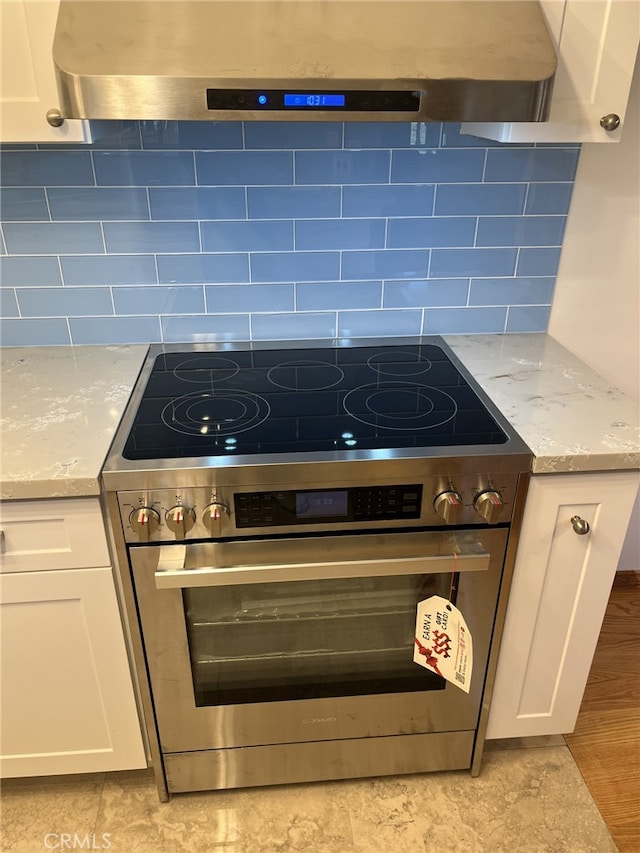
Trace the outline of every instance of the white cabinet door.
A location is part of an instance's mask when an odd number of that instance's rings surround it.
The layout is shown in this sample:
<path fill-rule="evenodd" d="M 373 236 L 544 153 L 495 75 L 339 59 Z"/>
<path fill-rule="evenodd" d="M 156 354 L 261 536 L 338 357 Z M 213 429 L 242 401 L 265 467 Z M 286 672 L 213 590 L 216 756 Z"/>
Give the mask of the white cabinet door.
<path fill-rule="evenodd" d="M 558 62 L 549 121 L 545 123 L 468 123 L 463 125 L 462 132 L 505 142 L 617 142 L 621 137 L 635 62 L 640 42 L 640 3 L 636 0 L 543 0 L 543 9 L 558 52 Z M 611 113 L 620 117 L 620 127 L 609 133 L 600 126 L 600 119 Z"/>
<path fill-rule="evenodd" d="M 1 636 L 0 691 L 2 710 L 0 725 L 0 777 L 9 777 L 136 769 L 147 766 L 112 574 L 110 567 L 6 574 L 0 576 L 0 628 Z"/>
<path fill-rule="evenodd" d="M 89 141 L 89 123 L 81 121 L 67 121 L 59 128 L 51 127 L 46 120 L 47 110 L 59 108 L 52 53 L 53 35 L 55 30 L 59 0 L 0 0 L 0 142 L 57 142 Z"/>
<path fill-rule="evenodd" d="M 639 473 L 630 471 L 613 473 L 543 475 L 532 478 L 516 560 L 489 719 L 487 738 L 500 738 L 567 733 L 574 729 L 639 482 Z M 585 535 L 577 535 L 570 521 L 576 515 L 588 522 L 591 530 Z"/>

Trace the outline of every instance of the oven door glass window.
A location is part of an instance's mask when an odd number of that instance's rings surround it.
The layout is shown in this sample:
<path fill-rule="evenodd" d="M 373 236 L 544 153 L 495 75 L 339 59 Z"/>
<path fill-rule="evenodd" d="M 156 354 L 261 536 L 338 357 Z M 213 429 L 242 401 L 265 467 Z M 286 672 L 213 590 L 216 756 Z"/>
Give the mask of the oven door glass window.
<path fill-rule="evenodd" d="M 356 578 L 272 583 L 222 587 L 196 588 L 183 591 L 184 605 L 196 706 L 210 706 L 327 697 L 445 689 L 445 680 L 412 662 L 417 602 L 436 594 L 446 598 L 457 585 L 457 577 L 445 574 L 368 578 Z"/>

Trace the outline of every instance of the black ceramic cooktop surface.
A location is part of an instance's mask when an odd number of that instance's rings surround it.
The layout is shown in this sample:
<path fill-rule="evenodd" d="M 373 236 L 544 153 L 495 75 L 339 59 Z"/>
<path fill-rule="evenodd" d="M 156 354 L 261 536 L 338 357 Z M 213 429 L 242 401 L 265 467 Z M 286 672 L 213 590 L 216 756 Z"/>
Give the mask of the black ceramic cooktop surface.
<path fill-rule="evenodd" d="M 157 356 L 122 455 L 128 459 L 137 460 L 253 454 L 275 454 L 320 451 L 385 449 L 502 444 L 508 439 L 441 347 L 432 344 L 342 348 L 172 352 Z"/>

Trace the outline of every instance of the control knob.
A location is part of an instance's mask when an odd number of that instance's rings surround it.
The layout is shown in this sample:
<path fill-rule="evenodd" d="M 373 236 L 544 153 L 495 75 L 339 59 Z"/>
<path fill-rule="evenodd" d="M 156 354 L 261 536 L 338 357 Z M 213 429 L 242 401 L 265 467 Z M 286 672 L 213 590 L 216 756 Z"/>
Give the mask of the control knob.
<path fill-rule="evenodd" d="M 192 509 L 181 504 L 177 504 L 165 512 L 165 519 L 167 526 L 175 535 L 177 539 L 185 538 L 186 534 L 194 525 L 196 521 L 195 513 Z"/>
<path fill-rule="evenodd" d="M 447 524 L 453 524 L 458 523 L 461 517 L 463 509 L 463 504 L 461 495 L 453 489 L 449 489 L 436 496 L 433 506 L 435 510 Z"/>
<path fill-rule="evenodd" d="M 223 514 L 230 515 L 230 510 L 228 506 L 221 501 L 215 499 L 203 509 L 203 523 L 211 533 L 213 536 L 217 531 L 217 526 L 223 515 Z"/>
<path fill-rule="evenodd" d="M 151 507 L 147 506 L 141 506 L 132 510 L 129 516 L 129 523 L 131 527 L 141 541 L 148 541 L 151 535 L 158 530 L 161 521 L 159 513 Z"/>
<path fill-rule="evenodd" d="M 488 524 L 497 523 L 502 512 L 503 501 L 499 492 L 493 489 L 489 489 L 480 493 L 474 498 L 473 505 L 476 510 L 485 520 Z"/>

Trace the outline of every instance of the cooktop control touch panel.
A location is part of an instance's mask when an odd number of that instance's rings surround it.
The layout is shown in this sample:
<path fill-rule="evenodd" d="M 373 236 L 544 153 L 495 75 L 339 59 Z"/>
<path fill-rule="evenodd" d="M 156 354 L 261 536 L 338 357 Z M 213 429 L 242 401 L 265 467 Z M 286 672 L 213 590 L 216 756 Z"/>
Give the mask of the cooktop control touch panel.
<path fill-rule="evenodd" d="M 411 519 L 421 517 L 422 484 L 409 485 L 377 486 L 327 489 L 275 491 L 235 494 L 234 499 L 237 528 L 300 525 L 321 522 L 342 522 Z"/>

